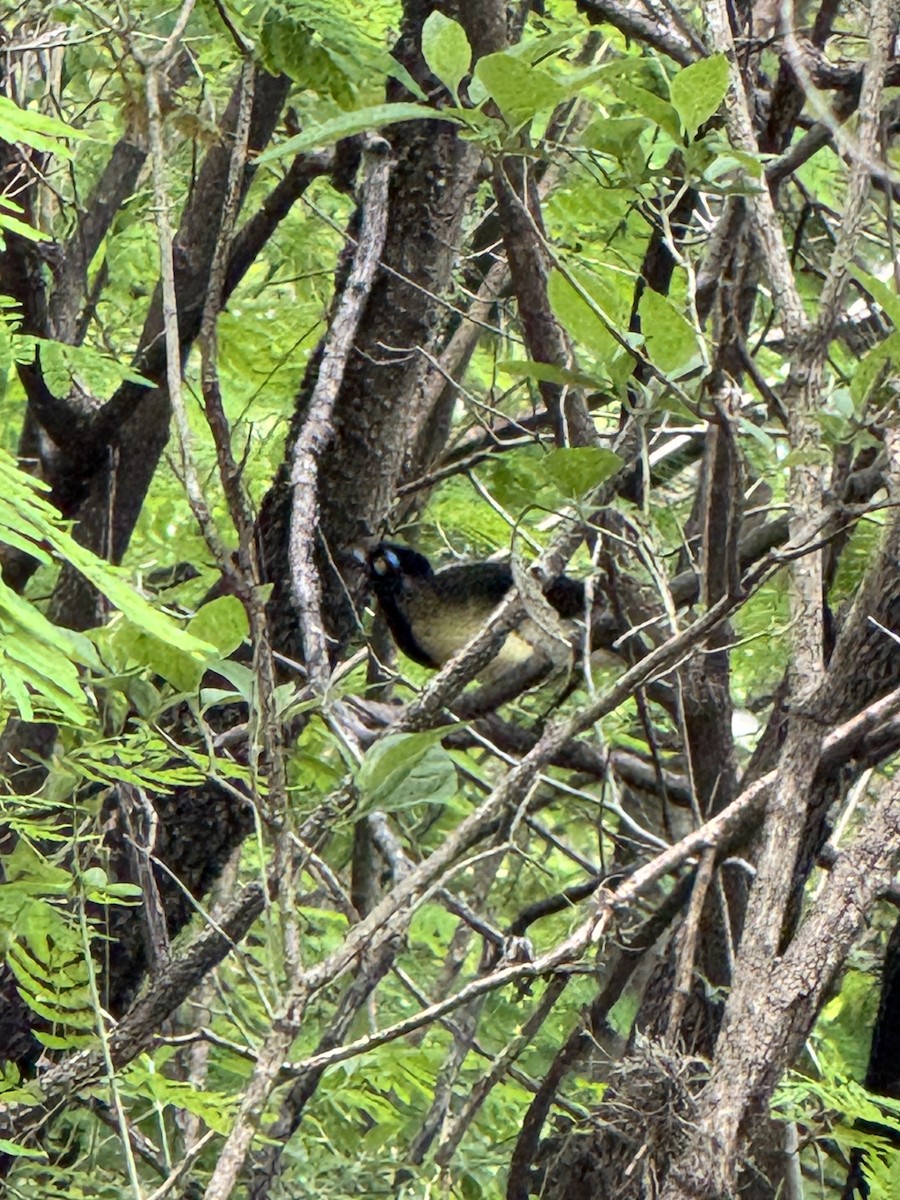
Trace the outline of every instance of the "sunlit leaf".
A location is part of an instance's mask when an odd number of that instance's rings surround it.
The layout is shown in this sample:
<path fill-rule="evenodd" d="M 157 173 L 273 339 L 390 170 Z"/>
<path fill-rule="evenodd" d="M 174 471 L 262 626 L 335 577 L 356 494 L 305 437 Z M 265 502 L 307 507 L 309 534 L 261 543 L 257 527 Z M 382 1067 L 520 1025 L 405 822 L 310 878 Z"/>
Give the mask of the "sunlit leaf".
<path fill-rule="evenodd" d="M 456 117 L 444 110 L 438 111 L 422 105 L 407 103 L 381 104 L 350 112 L 309 129 L 262 153 L 256 161 L 260 163 L 267 163 L 288 156 L 296 155 L 330 145 L 339 140 L 365 131 L 381 129 L 399 122 L 414 120 L 430 120 L 457 121 Z"/>
<path fill-rule="evenodd" d="M 471 49 L 465 32 L 460 24 L 436 10 L 427 17 L 422 30 L 422 53 L 431 71 L 446 86 L 453 96 L 457 96 L 459 84 L 469 71 L 471 63 Z"/>
<path fill-rule="evenodd" d="M 688 136 L 693 137 L 699 127 L 717 111 L 725 98 L 729 81 L 729 65 L 724 55 L 718 54 L 703 58 L 679 71 L 671 81 L 670 92 L 673 105 L 678 112 Z"/>

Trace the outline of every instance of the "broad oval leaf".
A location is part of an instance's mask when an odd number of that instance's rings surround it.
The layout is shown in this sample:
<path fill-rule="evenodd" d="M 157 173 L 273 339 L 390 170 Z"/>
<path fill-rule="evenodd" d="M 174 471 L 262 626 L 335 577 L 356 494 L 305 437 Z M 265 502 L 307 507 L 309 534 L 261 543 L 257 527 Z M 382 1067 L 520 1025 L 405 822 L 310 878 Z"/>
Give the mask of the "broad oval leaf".
<path fill-rule="evenodd" d="M 508 52 L 499 52 L 480 58 L 475 69 L 475 75 L 495 102 L 512 128 L 518 128 L 539 112 L 551 109 L 561 102 L 566 96 L 566 88 L 543 68 L 532 66 Z"/>
<path fill-rule="evenodd" d="M 545 458 L 543 466 L 544 473 L 548 480 L 553 483 L 562 495 L 570 499 L 577 499 L 591 491 L 621 468 L 623 460 L 613 451 L 600 447 L 564 447 L 552 450 Z"/>
<path fill-rule="evenodd" d="M 729 81 L 729 67 L 724 55 L 718 54 L 700 60 L 682 69 L 671 81 L 670 92 L 672 103 L 680 117 L 686 133 L 692 138 L 700 126 L 717 111 L 725 97 Z"/>
<path fill-rule="evenodd" d="M 655 366 L 666 375 L 677 376 L 703 363 L 702 348 L 694 328 L 668 299 L 648 287 L 642 295 L 639 308 L 647 355 Z"/>
<path fill-rule="evenodd" d="M 437 10 L 429 15 L 422 28 L 422 52 L 429 69 L 447 88 L 456 99 L 461 81 L 470 70 L 472 53 L 466 34 L 461 25 Z"/>
<path fill-rule="evenodd" d="M 613 279 L 612 272 L 607 272 L 602 276 L 595 271 L 571 269 L 566 274 L 556 269 L 551 274 L 548 287 L 548 294 L 554 314 L 572 338 L 593 355 L 596 364 L 613 375 L 610 369 L 613 361 L 622 354 L 620 338 L 625 339 L 628 333 L 629 301 L 626 293 L 617 288 L 618 279 Z"/>
<path fill-rule="evenodd" d="M 227 656 L 235 651 L 249 635 L 249 625 L 246 609 L 235 595 L 225 595 L 217 598 L 203 605 L 189 622 L 187 627 L 190 634 L 216 647 L 222 656 Z"/>
<path fill-rule="evenodd" d="M 387 812 L 399 811 L 417 804 L 439 804 L 448 802 L 455 794 L 457 785 L 456 769 L 449 755 L 440 744 L 440 737 L 447 733 L 445 729 L 418 733 L 389 735 L 374 744 L 365 756 L 356 774 L 356 782 L 363 798 L 363 811 L 382 809 Z"/>

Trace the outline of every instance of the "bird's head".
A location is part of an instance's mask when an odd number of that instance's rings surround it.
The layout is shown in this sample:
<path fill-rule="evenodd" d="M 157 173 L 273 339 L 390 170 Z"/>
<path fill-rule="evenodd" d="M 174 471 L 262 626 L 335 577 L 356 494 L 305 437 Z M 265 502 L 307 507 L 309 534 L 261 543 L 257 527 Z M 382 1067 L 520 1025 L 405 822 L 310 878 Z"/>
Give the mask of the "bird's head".
<path fill-rule="evenodd" d="M 367 558 L 367 570 L 376 595 L 402 591 L 405 581 L 422 581 L 431 578 L 434 573 L 430 563 L 426 557 L 407 547 L 392 543 L 382 542 L 369 551 Z"/>

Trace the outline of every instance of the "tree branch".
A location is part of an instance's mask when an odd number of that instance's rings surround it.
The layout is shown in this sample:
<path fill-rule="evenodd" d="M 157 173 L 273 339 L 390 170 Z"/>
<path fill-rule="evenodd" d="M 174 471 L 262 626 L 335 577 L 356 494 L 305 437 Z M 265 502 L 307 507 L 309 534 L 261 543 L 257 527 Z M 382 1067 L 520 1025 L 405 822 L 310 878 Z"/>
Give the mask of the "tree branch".
<path fill-rule="evenodd" d="M 363 153 L 362 220 L 354 261 L 324 343 L 316 381 L 302 428 L 292 448 L 291 482 L 292 496 L 289 551 L 293 602 L 299 618 L 306 666 L 312 685 L 321 692 L 326 688 L 329 672 L 329 656 L 321 609 L 322 595 L 315 553 L 316 536 L 319 525 L 319 461 L 333 437 L 333 410 L 343 381 L 345 368 L 384 248 L 388 223 L 388 192 L 391 170 L 388 144 L 380 137 L 371 137 Z"/>

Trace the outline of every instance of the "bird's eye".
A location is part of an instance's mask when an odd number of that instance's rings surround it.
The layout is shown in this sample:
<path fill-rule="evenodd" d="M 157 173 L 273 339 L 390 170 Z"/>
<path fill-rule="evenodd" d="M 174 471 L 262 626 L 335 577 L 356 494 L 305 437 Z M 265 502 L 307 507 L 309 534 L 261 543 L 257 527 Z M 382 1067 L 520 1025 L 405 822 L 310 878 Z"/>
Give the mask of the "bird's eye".
<path fill-rule="evenodd" d="M 399 560 L 395 553 L 389 550 L 385 550 L 372 561 L 372 571 L 379 576 L 386 576 L 392 571 L 397 571 L 400 567 Z"/>

